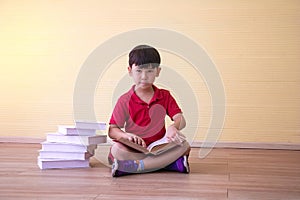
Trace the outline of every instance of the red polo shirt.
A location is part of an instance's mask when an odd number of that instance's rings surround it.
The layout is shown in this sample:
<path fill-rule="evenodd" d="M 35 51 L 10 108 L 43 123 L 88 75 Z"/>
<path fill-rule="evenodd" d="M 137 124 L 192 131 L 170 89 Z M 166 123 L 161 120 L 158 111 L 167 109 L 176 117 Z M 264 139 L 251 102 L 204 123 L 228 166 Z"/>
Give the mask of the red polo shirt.
<path fill-rule="evenodd" d="M 169 91 L 164 89 L 160 89 L 153 85 L 154 94 L 149 104 L 148 104 L 139 98 L 134 91 L 134 86 L 126 93 L 121 96 L 118 100 L 113 111 L 110 121 L 110 124 L 116 124 L 118 127 L 123 128 L 125 127 L 125 132 L 132 133 L 137 135 L 144 139 L 147 146 L 151 143 L 163 137 L 166 131 L 165 126 L 165 116 L 168 115 L 172 119 L 175 114 L 182 112 L 175 100 L 171 95 Z"/>

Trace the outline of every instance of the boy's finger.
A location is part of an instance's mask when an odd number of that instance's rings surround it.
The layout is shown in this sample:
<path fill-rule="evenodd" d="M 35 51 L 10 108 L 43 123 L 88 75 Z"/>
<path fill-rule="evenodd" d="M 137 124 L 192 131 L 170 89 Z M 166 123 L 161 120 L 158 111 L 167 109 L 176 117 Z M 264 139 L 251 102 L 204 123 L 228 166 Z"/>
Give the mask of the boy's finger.
<path fill-rule="evenodd" d="M 181 142 L 186 140 L 185 134 L 184 136 L 181 132 L 178 132 L 178 136 Z"/>
<path fill-rule="evenodd" d="M 139 142 L 138 138 L 136 137 L 134 137 L 134 142 L 138 144 Z"/>
<path fill-rule="evenodd" d="M 143 144 L 141 143 L 143 143 L 141 138 L 138 139 L 138 144 L 141 145 Z"/>
<path fill-rule="evenodd" d="M 172 140 L 172 141 L 177 144 L 179 143 L 179 140 L 177 135 L 176 135 L 170 139 Z"/>
<path fill-rule="evenodd" d="M 139 144 L 144 147 L 146 147 L 146 144 L 142 138 L 141 137 L 139 142 L 141 142 Z"/>
<path fill-rule="evenodd" d="M 182 133 L 179 131 L 176 133 L 182 138 L 186 138 L 186 136 Z"/>
<path fill-rule="evenodd" d="M 128 138 L 129 141 L 134 142 L 134 138 L 132 136 Z"/>
<path fill-rule="evenodd" d="M 144 143 L 144 139 L 142 142 L 142 146 L 145 147 L 147 146 L 145 142 Z"/>

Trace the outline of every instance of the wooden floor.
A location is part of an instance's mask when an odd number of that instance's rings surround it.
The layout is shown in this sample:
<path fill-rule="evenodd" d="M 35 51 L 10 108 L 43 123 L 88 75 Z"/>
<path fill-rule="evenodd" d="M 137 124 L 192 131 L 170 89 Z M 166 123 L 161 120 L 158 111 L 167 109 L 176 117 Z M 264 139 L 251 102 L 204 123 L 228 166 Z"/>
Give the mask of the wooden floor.
<path fill-rule="evenodd" d="M 248 200 L 260 199 L 264 200 L 269 199 L 282 199 L 286 200 L 295 199 L 300 199 L 300 151 L 270 150 L 224 149 L 215 149 L 204 159 L 199 158 L 199 149 L 193 148 L 190 158 L 191 174 L 184 174 L 169 172 L 161 172 L 138 175 L 133 175 L 117 178 L 112 178 L 110 174 L 110 168 L 101 162 L 101 156 L 91 160 L 92 168 L 80 169 L 48 170 L 40 170 L 36 163 L 38 152 L 40 145 L 34 144 L 26 144 L 0 143 L 0 199 L 59 199 L 63 200 L 68 199 L 109 199 L 113 200 L 118 199 L 138 200 L 145 199 L 180 199 L 225 199 Z M 107 149 L 100 147 L 98 153 L 104 154 Z"/>

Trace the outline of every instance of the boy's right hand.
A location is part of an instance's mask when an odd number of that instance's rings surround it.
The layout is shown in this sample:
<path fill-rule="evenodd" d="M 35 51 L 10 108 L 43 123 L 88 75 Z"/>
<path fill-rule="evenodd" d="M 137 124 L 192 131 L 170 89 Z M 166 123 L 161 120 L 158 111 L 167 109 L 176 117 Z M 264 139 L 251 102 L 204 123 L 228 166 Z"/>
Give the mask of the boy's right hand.
<path fill-rule="evenodd" d="M 140 137 L 134 134 L 130 133 L 125 133 L 123 137 L 128 140 L 132 142 L 140 145 L 144 147 L 146 147 L 146 144 L 144 140 Z"/>
<path fill-rule="evenodd" d="M 118 127 L 117 125 L 113 124 L 112 123 L 109 127 L 109 131 L 108 133 L 110 138 L 118 140 L 118 139 L 123 138 L 140 145 L 144 147 L 146 147 L 146 144 L 144 140 L 140 137 L 134 134 L 125 132 Z"/>

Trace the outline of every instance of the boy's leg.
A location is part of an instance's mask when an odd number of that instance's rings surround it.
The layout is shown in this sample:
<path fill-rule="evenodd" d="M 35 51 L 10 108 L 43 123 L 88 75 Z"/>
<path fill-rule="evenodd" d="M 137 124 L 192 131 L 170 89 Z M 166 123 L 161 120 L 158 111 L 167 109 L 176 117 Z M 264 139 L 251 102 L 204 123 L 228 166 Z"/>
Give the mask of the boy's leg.
<path fill-rule="evenodd" d="M 162 154 L 155 156 L 148 156 L 143 159 L 145 172 L 146 171 L 157 170 L 165 167 L 172 163 L 181 157 L 185 155 L 188 155 L 190 148 L 190 146 L 188 142 L 186 141 L 184 141 L 181 146 L 175 147 L 172 149 Z"/>
<path fill-rule="evenodd" d="M 146 156 L 146 155 L 133 149 L 129 148 L 121 143 L 117 142 L 115 142 L 112 146 L 110 152 L 111 150 L 112 157 L 118 160 L 141 160 L 145 158 Z"/>
<path fill-rule="evenodd" d="M 175 165 L 179 166 L 178 165 L 178 161 L 182 172 L 189 173 L 189 168 L 186 154 L 188 153 L 190 148 L 189 144 L 185 141 L 182 145 L 174 148 L 162 154 L 155 156 L 151 156 L 139 155 L 142 153 L 135 153 L 131 155 L 133 159 L 129 160 L 128 157 L 120 157 L 123 156 L 127 156 L 121 146 L 117 148 L 113 149 L 118 151 L 116 155 L 121 156 L 115 160 L 113 165 L 112 174 L 114 176 L 120 176 L 129 174 L 134 173 L 138 173 L 154 171 L 163 168 L 167 166 L 171 163 L 175 161 Z M 131 151 L 126 153 L 131 154 Z M 139 159 L 139 157 L 142 158 L 143 159 Z"/>
<path fill-rule="evenodd" d="M 126 146 L 120 143 L 117 142 L 112 145 L 109 155 L 109 160 L 111 161 L 112 167 L 112 176 L 116 177 L 134 173 L 140 173 L 140 171 L 143 171 L 144 167 L 142 159 L 143 160 L 146 156 L 146 155 L 133 149 L 129 148 Z"/>

